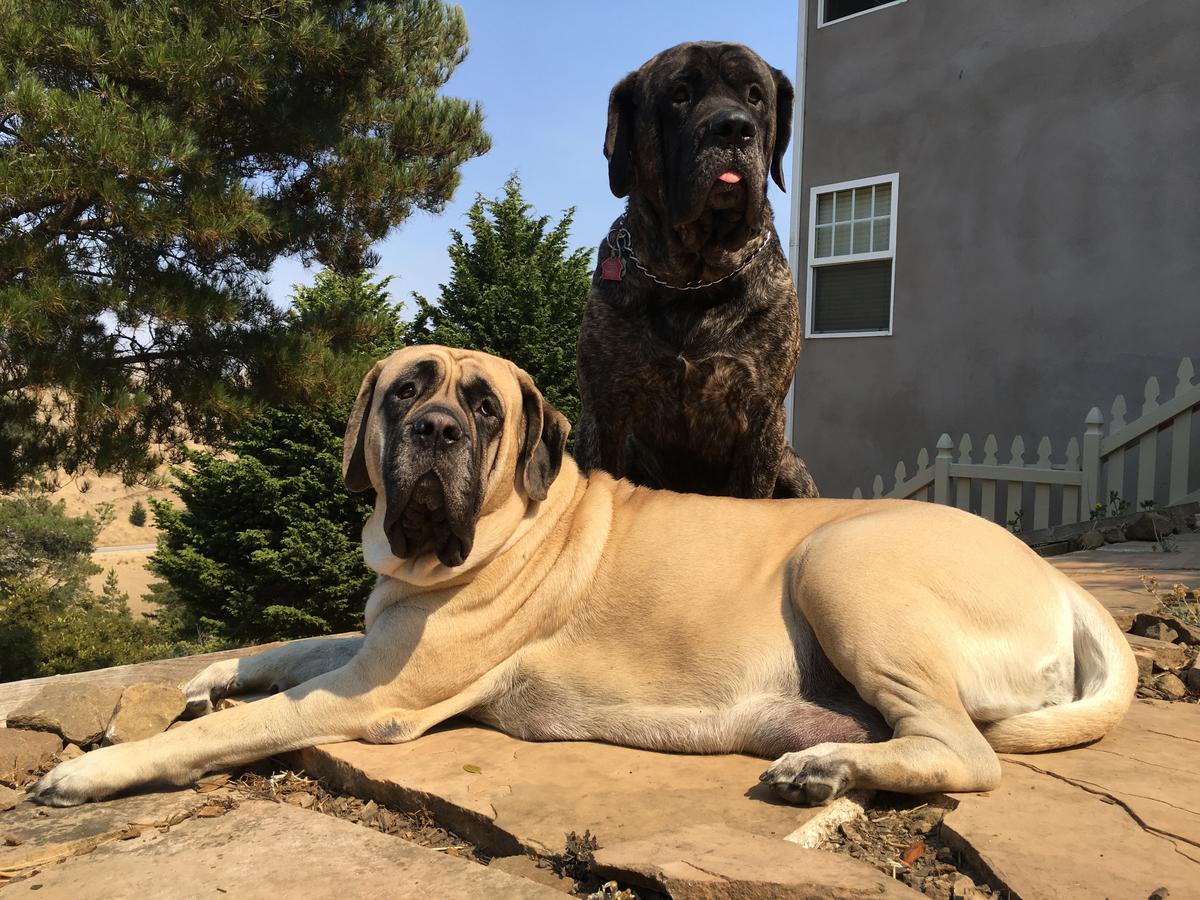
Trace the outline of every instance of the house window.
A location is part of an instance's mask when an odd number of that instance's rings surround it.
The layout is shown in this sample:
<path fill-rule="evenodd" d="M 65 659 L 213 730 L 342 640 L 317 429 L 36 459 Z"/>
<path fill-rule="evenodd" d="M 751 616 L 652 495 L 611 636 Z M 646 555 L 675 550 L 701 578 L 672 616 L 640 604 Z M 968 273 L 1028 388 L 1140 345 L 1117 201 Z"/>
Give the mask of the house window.
<path fill-rule="evenodd" d="M 889 335 L 892 327 L 898 174 L 813 188 L 811 192 L 807 291 L 806 334 L 813 337 Z"/>
<path fill-rule="evenodd" d="M 818 25 L 820 27 L 890 6 L 897 5 L 908 0 L 820 0 L 820 5 Z"/>

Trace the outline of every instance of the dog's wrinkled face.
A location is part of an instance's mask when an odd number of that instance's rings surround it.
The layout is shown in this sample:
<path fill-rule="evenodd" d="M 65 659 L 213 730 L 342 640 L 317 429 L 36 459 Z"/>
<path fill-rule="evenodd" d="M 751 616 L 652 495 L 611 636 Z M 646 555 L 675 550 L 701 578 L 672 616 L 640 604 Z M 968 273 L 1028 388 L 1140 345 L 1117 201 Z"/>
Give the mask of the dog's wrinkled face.
<path fill-rule="evenodd" d="M 741 44 L 689 43 L 662 52 L 618 83 L 611 93 L 605 144 L 611 190 L 619 197 L 635 194 L 657 207 L 687 249 L 698 252 L 711 242 L 726 250 L 740 247 L 762 226 L 768 171 L 783 190 L 782 159 L 790 137 L 794 89 L 786 76 Z"/>
<path fill-rule="evenodd" d="M 364 379 L 346 429 L 343 462 L 344 481 L 351 491 L 373 490 L 385 501 L 381 525 L 392 555 L 401 561 L 433 553 L 444 567 L 460 567 L 472 553 L 479 519 L 517 492 L 532 502 L 544 500 L 561 464 L 568 426 L 564 417 L 546 403 L 527 374 L 509 362 L 483 353 L 431 346 L 406 347 L 376 364 Z"/>

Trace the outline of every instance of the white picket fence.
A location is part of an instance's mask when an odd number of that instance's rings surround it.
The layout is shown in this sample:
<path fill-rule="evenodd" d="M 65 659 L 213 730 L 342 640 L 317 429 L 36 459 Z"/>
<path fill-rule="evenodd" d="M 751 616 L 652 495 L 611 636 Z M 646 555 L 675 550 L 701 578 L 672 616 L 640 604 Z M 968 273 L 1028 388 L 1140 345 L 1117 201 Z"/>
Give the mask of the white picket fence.
<path fill-rule="evenodd" d="M 1123 394 L 1114 398 L 1107 427 L 1099 407 L 1093 407 L 1085 419 L 1082 436 L 1068 439 L 1062 461 L 1055 464 L 1051 439 L 1045 436 L 1038 442 L 1036 462 L 1025 463 L 1025 442 L 1019 435 L 1012 439 L 1007 463 L 997 460 L 999 445 L 993 433 L 984 441 L 982 462 L 973 462 L 973 439 L 964 433 L 956 449 L 953 439 L 946 432 L 939 438 L 933 460 L 923 447 L 916 457 L 916 471 L 910 475 L 903 460 L 894 469 L 894 486 L 885 492 L 883 476 L 874 477 L 872 497 L 926 500 L 973 511 L 990 520 L 1008 524 L 1015 531 L 1040 530 L 1051 526 L 1086 521 L 1098 504 L 1108 504 L 1111 494 L 1126 502 L 1130 511 L 1164 499 L 1168 505 L 1200 500 L 1200 489 L 1189 492 L 1189 468 L 1193 417 L 1200 408 L 1200 383 L 1193 384 L 1195 373 L 1190 358 L 1184 357 L 1177 368 L 1174 395 L 1161 403 L 1158 378 L 1152 376 L 1146 382 L 1141 413 L 1133 422 L 1126 422 L 1127 405 Z M 1169 468 L 1165 496 L 1156 496 L 1160 435 L 1164 435 Z M 1136 484 L 1134 497 L 1125 496 L 1126 467 L 1136 459 Z M 997 492 L 1003 488 L 1004 514 L 997 507 Z M 864 494 L 857 488 L 852 496 L 860 500 Z M 1024 514 L 1032 506 L 1032 517 Z"/>

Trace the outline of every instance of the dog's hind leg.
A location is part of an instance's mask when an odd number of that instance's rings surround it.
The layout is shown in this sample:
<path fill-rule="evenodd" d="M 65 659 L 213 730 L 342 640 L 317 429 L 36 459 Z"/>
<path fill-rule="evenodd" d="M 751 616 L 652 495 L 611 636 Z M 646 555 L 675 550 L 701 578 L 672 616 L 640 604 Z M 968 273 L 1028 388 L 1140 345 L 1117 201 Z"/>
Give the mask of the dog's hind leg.
<path fill-rule="evenodd" d="M 241 658 L 224 660 L 211 664 L 190 680 L 184 689 L 188 714 L 193 717 L 212 712 L 214 704 L 223 698 L 241 693 L 277 693 L 345 665 L 361 648 L 363 641 L 361 635 L 335 638 L 316 638 L 297 641 Z"/>
<path fill-rule="evenodd" d="M 863 559 L 863 547 L 880 547 L 873 523 L 852 519 L 813 536 L 797 564 L 791 602 L 811 627 L 826 657 L 866 703 L 880 712 L 894 733 L 892 739 L 877 743 L 826 742 L 780 757 L 761 777 L 791 802 L 823 803 L 853 789 L 875 789 L 911 793 L 991 790 L 1001 777 L 998 758 L 963 706 L 953 666 L 942 642 L 956 639 L 954 629 L 946 620 L 930 620 L 940 601 L 922 576 L 904 576 L 905 562 L 892 560 L 887 549 L 879 549 L 869 563 Z"/>

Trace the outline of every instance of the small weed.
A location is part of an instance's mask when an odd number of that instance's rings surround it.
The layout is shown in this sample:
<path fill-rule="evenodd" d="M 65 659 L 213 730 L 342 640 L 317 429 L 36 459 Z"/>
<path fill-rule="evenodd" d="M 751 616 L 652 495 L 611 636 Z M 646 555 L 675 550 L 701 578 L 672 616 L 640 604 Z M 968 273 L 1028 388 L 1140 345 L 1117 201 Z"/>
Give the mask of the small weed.
<path fill-rule="evenodd" d="M 561 876 L 577 881 L 585 881 L 590 878 L 590 864 L 594 859 L 595 851 L 601 849 L 597 838 L 591 834 L 589 830 L 585 830 L 584 835 L 580 837 L 574 830 L 565 836 L 565 850 L 553 860 L 555 872 Z"/>
<path fill-rule="evenodd" d="M 1123 515 L 1130 509 L 1132 504 L 1123 498 L 1115 491 L 1110 491 L 1107 502 L 1102 501 L 1097 503 L 1090 512 L 1090 519 L 1092 520 Z M 1147 501 L 1152 505 L 1154 501 Z"/>
<path fill-rule="evenodd" d="M 1191 626 L 1200 627 L 1200 589 L 1194 589 L 1182 583 L 1176 583 L 1168 589 L 1161 586 L 1157 577 L 1150 575 L 1143 575 L 1140 580 L 1148 592 L 1157 599 L 1166 613 Z"/>
<path fill-rule="evenodd" d="M 1015 534 L 1022 530 L 1022 522 L 1024 513 L 1023 509 L 1019 509 L 1007 520 L 1006 525 L 1009 531 Z"/>

